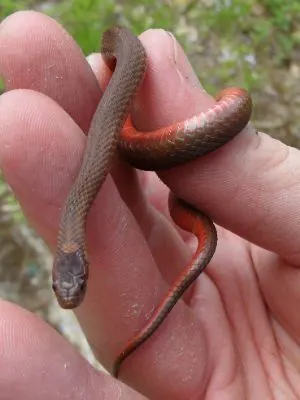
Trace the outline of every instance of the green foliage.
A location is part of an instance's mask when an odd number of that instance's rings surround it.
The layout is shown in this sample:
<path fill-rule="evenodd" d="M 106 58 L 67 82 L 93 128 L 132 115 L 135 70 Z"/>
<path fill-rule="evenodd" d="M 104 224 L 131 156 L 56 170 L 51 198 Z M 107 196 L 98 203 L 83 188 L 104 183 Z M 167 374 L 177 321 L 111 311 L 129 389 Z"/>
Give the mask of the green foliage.
<path fill-rule="evenodd" d="M 208 88 L 223 83 L 225 79 L 228 84 L 235 83 L 250 88 L 261 84 L 266 78 L 269 65 L 282 66 L 289 62 L 290 57 L 294 50 L 300 43 L 300 0 L 263 0 L 164 0 L 160 1 L 148 0 L 117 1 L 111 0 L 63 0 L 59 2 L 49 3 L 46 12 L 61 22 L 77 42 L 86 54 L 99 50 L 100 40 L 103 31 L 109 27 L 116 24 L 129 27 L 137 34 L 149 28 L 161 28 L 172 31 L 182 44 L 189 56 L 196 54 L 216 59 L 213 71 L 204 67 L 197 71 L 200 77 L 208 82 Z M 0 13 L 1 18 L 17 10 L 32 7 L 40 2 L 36 0 L 1 0 Z"/>
<path fill-rule="evenodd" d="M 65 0 L 55 5 L 49 10 L 49 14 L 59 20 L 69 32 L 85 53 L 88 54 L 99 50 L 100 39 L 104 30 L 106 30 L 108 27 L 117 23 L 115 12 L 116 7 L 114 0 Z"/>
<path fill-rule="evenodd" d="M 18 11 L 27 9 L 33 6 L 34 1 L 18 0 L 19 1 L 11 0 L 1 0 L 0 5 L 0 21 L 1 21 L 8 16 L 13 13 Z"/>

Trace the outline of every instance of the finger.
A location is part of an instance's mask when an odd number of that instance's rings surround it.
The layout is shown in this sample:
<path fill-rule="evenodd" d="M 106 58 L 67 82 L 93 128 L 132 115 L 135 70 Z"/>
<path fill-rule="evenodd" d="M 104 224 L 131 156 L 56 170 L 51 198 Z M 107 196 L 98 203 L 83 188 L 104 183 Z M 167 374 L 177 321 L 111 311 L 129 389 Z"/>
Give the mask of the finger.
<path fill-rule="evenodd" d="M 126 205 L 122 202 L 112 182 L 109 178 L 102 189 L 89 216 L 88 225 L 88 245 L 91 263 L 90 277 L 87 295 L 83 304 L 76 312 L 90 343 L 103 364 L 110 368 L 117 352 L 123 348 L 125 342 L 137 331 L 145 325 L 148 315 L 166 292 L 167 287 L 155 265 L 147 244 L 135 220 Z M 31 222 L 53 248 L 54 247 L 61 207 L 80 164 L 85 145 L 86 138 L 75 123 L 55 102 L 41 94 L 26 90 L 15 90 L 0 96 L 0 166 L 13 190 Z M 173 398 L 189 397 L 198 390 L 198 383 L 205 379 L 207 365 L 211 364 L 203 326 L 183 304 L 179 304 L 155 337 L 127 360 L 121 374 L 142 391 L 156 398 L 167 393 Z M 219 306 L 223 315 L 222 304 L 216 295 L 215 301 Z M 186 351 L 178 353 L 178 349 L 184 347 Z M 190 375 L 188 380 L 182 379 L 185 374 Z"/>
<path fill-rule="evenodd" d="M 147 51 L 147 71 L 143 85 L 138 95 L 138 99 L 134 115 L 134 121 L 138 129 L 148 131 L 154 130 L 163 126 L 180 121 L 192 115 L 208 105 L 213 105 L 213 100 L 208 96 L 204 97 L 205 101 L 201 101 L 204 91 L 183 50 L 172 34 L 163 30 L 147 30 L 140 37 Z"/>
<path fill-rule="evenodd" d="M 299 247 L 296 239 L 300 224 L 299 217 L 295 209 L 300 193 L 299 165 L 300 161 L 299 152 L 266 135 L 255 132 L 250 126 L 229 143 L 211 154 L 184 165 L 159 174 L 165 183 L 180 196 L 206 212 L 219 224 L 261 246 L 277 252 L 293 263 L 299 263 Z M 149 31 L 141 36 L 148 52 L 151 56 L 146 82 L 141 91 L 138 112 L 135 120 L 139 128 L 153 129 L 180 120 L 207 109 L 214 103 L 213 99 L 195 83 L 193 75 L 189 73 L 190 67 L 175 39 L 169 34 Z M 157 46 L 158 41 L 161 45 Z"/>
<path fill-rule="evenodd" d="M 24 88 L 35 90 L 45 94 L 57 102 L 74 120 L 86 132 L 101 95 L 101 92 L 94 75 L 78 45 L 56 21 L 45 15 L 31 11 L 23 11 L 11 15 L 0 23 L 0 76 L 5 80 L 5 90 Z"/>
<path fill-rule="evenodd" d="M 70 398 L 74 400 L 85 398 L 98 400 L 103 399 L 117 399 L 121 397 L 125 399 L 143 399 L 145 398 L 120 382 L 115 380 L 106 374 L 95 370 L 87 361 L 83 359 L 69 343 L 53 329 L 37 317 L 15 305 L 0 300 L 0 335 L 1 339 L 0 364 L 0 386 L 1 398 L 8 400 L 13 400 L 17 399 L 28 400 L 39 398 L 55 400 Z"/>

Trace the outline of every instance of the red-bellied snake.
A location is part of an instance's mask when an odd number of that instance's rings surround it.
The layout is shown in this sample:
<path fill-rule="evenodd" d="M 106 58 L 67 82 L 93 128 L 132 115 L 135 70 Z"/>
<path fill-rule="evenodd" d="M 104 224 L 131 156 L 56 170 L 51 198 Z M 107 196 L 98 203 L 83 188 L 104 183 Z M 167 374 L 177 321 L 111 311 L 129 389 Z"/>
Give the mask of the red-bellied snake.
<path fill-rule="evenodd" d="M 109 172 L 116 151 L 134 167 L 144 170 L 157 170 L 170 168 L 189 161 L 199 156 L 209 153 L 223 145 L 238 134 L 248 124 L 252 110 L 252 102 L 250 96 L 245 90 L 237 88 L 226 89 L 218 95 L 216 104 L 210 109 L 184 121 L 152 132 L 138 132 L 134 127 L 129 116 L 132 103 L 144 76 L 146 65 L 146 53 L 139 39 L 124 28 L 115 27 L 105 32 L 103 36 L 102 53 L 107 62 L 116 61 L 112 76 L 93 117 L 88 135 L 87 144 L 83 162 L 63 209 L 59 230 L 57 248 L 53 269 L 53 287 L 60 305 L 64 308 L 75 308 L 82 302 L 87 285 L 89 265 L 85 237 L 86 221 L 88 213 L 95 198 Z M 132 352 L 149 338 L 160 325 L 188 287 L 192 284 L 209 262 L 215 251 L 217 240 L 216 230 L 211 220 L 197 209 L 171 194 L 169 199 L 170 213 L 175 223 L 182 228 L 195 234 L 198 240 L 198 248 L 190 263 L 172 286 L 144 328 L 133 337 L 115 359 L 113 374 L 118 377 L 120 365 Z"/>

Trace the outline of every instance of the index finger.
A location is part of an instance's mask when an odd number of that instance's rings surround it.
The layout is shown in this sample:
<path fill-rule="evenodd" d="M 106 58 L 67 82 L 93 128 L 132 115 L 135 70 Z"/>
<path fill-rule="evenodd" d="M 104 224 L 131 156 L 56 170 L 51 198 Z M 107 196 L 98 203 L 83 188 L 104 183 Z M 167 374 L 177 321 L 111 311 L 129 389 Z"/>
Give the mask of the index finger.
<path fill-rule="evenodd" d="M 208 155 L 178 167 L 159 173 L 160 178 L 179 196 L 206 212 L 219 224 L 254 243 L 262 247 L 275 251 L 291 261 L 298 262 L 298 245 L 295 239 L 300 217 L 295 209 L 300 193 L 299 164 L 299 151 L 291 148 L 263 133 L 259 133 L 249 124 L 238 136 L 221 148 Z M 190 66 L 185 59 L 182 50 L 174 38 L 169 35 L 174 47 L 173 58 L 166 52 L 167 46 L 157 46 L 150 31 L 146 31 L 141 38 L 151 54 L 151 59 L 146 82 L 141 91 L 138 114 L 135 120 L 140 129 L 147 128 L 154 129 L 186 118 L 207 109 L 215 103 L 214 99 L 199 87 L 189 71 Z M 179 84 L 186 77 L 184 86 Z"/>

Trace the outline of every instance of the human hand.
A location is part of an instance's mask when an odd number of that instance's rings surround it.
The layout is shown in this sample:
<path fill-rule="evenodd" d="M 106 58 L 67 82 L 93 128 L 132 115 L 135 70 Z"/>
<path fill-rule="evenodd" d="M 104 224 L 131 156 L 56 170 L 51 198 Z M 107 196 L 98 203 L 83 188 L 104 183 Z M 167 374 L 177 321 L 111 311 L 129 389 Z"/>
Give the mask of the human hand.
<path fill-rule="evenodd" d="M 178 195 L 206 212 L 220 225 L 217 251 L 210 265 L 150 340 L 127 359 L 121 367 L 120 377 L 127 385 L 95 370 L 56 332 L 35 316 L 16 306 L 3 301 L 0 305 L 1 354 L 0 361 L 0 392 L 4 399 L 100 399 L 108 398 L 139 399 L 144 397 L 130 387 L 152 399 L 239 399 L 296 398 L 299 391 L 299 353 L 300 321 L 297 310 L 298 253 L 297 238 L 299 222 L 295 208 L 299 191 L 298 164 L 299 152 L 248 127 L 229 144 L 209 155 L 186 165 L 161 173 L 160 177 Z M 5 78 L 7 92 L 0 97 L 0 166 L 24 210 L 27 217 L 52 249 L 55 245 L 61 207 L 78 170 L 85 147 L 85 135 L 100 95 L 98 84 L 86 61 L 75 44 L 56 22 L 40 14 L 23 12 L 11 16 L 0 25 L 0 74 Z M 130 337 L 145 324 L 146 320 L 191 256 L 189 248 L 165 216 L 167 189 L 153 174 L 137 173 L 119 161 L 99 194 L 88 221 L 88 239 L 91 261 L 91 273 L 85 302 L 75 312 L 97 357 L 106 368 L 110 369 L 116 355 Z M 140 36 L 149 57 L 148 72 L 138 97 L 133 115 L 135 123 L 141 130 L 150 130 L 187 117 L 206 109 L 215 102 L 201 88 L 181 49 L 172 36 L 164 31 L 149 31 Z M 89 60 L 100 83 L 103 64 L 99 55 L 92 55 Z"/>

